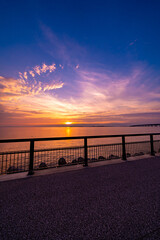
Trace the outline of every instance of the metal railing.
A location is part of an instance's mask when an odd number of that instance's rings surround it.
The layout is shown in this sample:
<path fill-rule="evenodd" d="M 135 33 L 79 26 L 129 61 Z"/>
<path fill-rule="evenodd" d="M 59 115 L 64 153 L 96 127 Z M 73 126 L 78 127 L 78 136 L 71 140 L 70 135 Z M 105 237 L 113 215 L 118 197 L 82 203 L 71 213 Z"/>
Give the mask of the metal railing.
<path fill-rule="evenodd" d="M 19 143 L 30 142 L 30 151 L 23 151 L 1 152 L 0 155 L 0 174 L 11 173 L 15 172 L 28 171 L 29 176 L 30 175 L 34 174 L 34 170 L 66 165 L 76 164 L 78 163 L 83 164 L 87 167 L 89 162 L 114 159 L 118 158 L 122 158 L 125 162 L 129 156 L 139 156 L 144 154 L 144 152 L 154 156 L 156 152 L 160 152 L 160 140 L 153 140 L 153 136 L 160 135 L 160 133 L 153 133 L 151 134 L 138 134 L 116 135 L 111 135 L 89 136 L 67 137 L 43 138 L 19 139 L 14 139 L 0 140 L 0 144 L 3 143 Z M 55 148 L 35 150 L 35 142 L 49 141 L 72 140 L 80 140 L 80 139 L 84 141 L 84 145 L 76 147 Z M 109 144 L 88 145 L 88 139 L 101 139 L 103 138 L 122 138 L 120 143 Z M 126 137 L 139 137 L 142 136 L 150 136 L 149 141 L 133 142 L 126 142 Z M 134 151 L 138 148 L 137 152 Z"/>

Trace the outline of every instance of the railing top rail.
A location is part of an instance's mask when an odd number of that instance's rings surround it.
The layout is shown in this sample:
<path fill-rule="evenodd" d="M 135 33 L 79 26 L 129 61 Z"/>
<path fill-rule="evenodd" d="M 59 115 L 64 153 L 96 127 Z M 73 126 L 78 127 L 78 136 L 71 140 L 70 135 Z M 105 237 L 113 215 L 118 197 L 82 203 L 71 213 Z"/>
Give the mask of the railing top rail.
<path fill-rule="evenodd" d="M 19 142 L 23 142 L 38 141 L 44 141 L 61 140 L 67 140 L 71 139 L 69 140 L 83 139 L 88 138 L 86 139 L 97 138 L 113 138 L 125 136 L 124 137 L 141 136 L 145 136 L 156 135 L 160 135 L 160 133 L 145 133 L 143 134 L 129 134 L 113 135 L 105 135 L 89 136 L 83 136 L 67 137 L 62 137 L 46 138 L 34 138 L 18 139 L 2 139 L 1 138 L 0 143 Z"/>
<path fill-rule="evenodd" d="M 83 146 L 72 146 L 70 147 L 63 147 L 53 148 L 39 149 L 35 149 L 34 152 L 39 152 L 52 151 L 63 150 L 76 149 L 80 149 L 85 147 Z M 12 151 L 0 152 L 0 155 L 13 154 L 29 153 L 31 152 L 28 150 L 23 150 L 21 151 Z M 109 144 L 100 144 L 92 145 L 88 145 L 88 148 L 99 147 L 113 146 L 118 145 L 122 145 L 122 143 L 113 143 Z M 150 143 L 149 139 L 148 141 L 132 142 L 127 142 L 124 144 L 128 145 L 133 144 Z M 153 142 L 159 142 L 160 140 L 156 140 Z"/>

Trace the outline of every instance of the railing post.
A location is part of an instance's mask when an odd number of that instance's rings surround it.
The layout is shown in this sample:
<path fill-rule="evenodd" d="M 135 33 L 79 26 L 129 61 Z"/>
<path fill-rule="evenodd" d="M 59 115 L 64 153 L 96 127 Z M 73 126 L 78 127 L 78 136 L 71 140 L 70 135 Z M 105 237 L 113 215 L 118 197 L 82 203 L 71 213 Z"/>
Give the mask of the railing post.
<path fill-rule="evenodd" d="M 87 145 L 87 137 L 85 137 L 84 140 L 84 165 L 85 167 L 88 166 L 88 158 Z"/>
<path fill-rule="evenodd" d="M 31 140 L 30 143 L 30 157 L 29 170 L 28 175 L 33 175 L 34 173 L 33 167 L 34 157 L 34 140 Z"/>
<path fill-rule="evenodd" d="M 153 156 L 155 156 L 154 148 L 153 141 L 153 136 L 154 135 L 150 134 L 150 140 L 151 154 Z"/>
<path fill-rule="evenodd" d="M 122 136 L 122 160 L 127 160 L 126 155 L 125 141 L 125 136 Z"/>

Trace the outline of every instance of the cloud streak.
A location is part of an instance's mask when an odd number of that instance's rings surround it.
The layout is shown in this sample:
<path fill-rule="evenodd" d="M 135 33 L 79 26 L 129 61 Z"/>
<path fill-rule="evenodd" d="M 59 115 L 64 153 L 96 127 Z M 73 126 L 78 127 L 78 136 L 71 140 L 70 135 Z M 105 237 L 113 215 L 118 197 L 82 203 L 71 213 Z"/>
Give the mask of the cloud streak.
<path fill-rule="evenodd" d="M 23 73 L 19 72 L 19 77 L 22 79 L 28 79 L 28 75 L 27 75 L 28 73 L 34 78 L 37 73 L 40 77 L 40 75 L 47 72 L 48 70 L 50 74 L 51 73 L 55 71 L 56 69 L 56 64 L 54 63 L 50 65 L 45 65 L 47 64 L 43 63 L 42 66 L 36 65 L 38 66 L 33 67 L 33 70 L 29 70 L 27 74 L 27 71 L 26 71 L 22 74 Z M 62 69 L 62 65 L 60 65 L 61 67 Z"/>
<path fill-rule="evenodd" d="M 142 119 L 147 116 L 149 122 L 157 123 L 160 113 L 159 105 L 160 101 L 160 96 L 158 87 L 155 89 L 151 84 L 146 86 L 142 80 L 149 81 L 147 77 L 150 73 L 141 68 L 135 67 L 127 76 L 120 73 L 116 73 L 109 71 L 98 71 L 90 69 L 78 69 L 75 73 L 74 78 L 71 85 L 66 82 L 58 81 L 53 81 L 49 83 L 44 82 L 34 79 L 34 82 L 28 82 L 28 79 L 19 78 L 18 80 L 11 78 L 0 77 L 0 85 L 1 103 L 8 114 L 13 111 L 19 115 L 23 113 L 26 118 L 34 119 L 40 117 L 40 116 L 48 122 L 52 119 L 54 123 L 63 123 L 68 119 L 76 123 L 123 123 L 130 124 L 147 121 Z M 52 92 L 56 89 L 63 89 L 59 94 Z M 42 65 L 41 69 L 45 72 L 48 66 Z M 152 112 L 155 117 L 152 118 Z M 66 91 L 68 91 L 68 95 L 66 95 Z M 71 73 L 70 77 L 73 77 Z"/>
<path fill-rule="evenodd" d="M 58 89 L 63 87 L 64 83 L 62 82 L 57 81 L 53 81 L 49 84 L 38 81 L 38 83 L 35 79 L 34 83 L 31 83 L 22 79 L 6 78 L 2 76 L 0 76 L 0 96 L 1 94 L 0 102 L 8 101 L 13 100 L 13 101 L 20 98 L 21 99 L 23 99 L 24 96 L 33 96 L 39 94 L 48 90 Z"/>
<path fill-rule="evenodd" d="M 47 64 L 45 63 L 24 69 L 25 70 L 19 73 L 18 79 L 10 78 L 0 77 L 0 103 L 3 108 L 1 114 L 4 116 L 2 124 L 7 120 L 18 117 L 17 126 L 20 121 L 30 123 L 39 121 L 43 118 L 44 124 L 51 123 L 63 123 L 67 120 L 77 123 L 122 123 L 129 124 L 145 122 L 146 115 L 149 123 L 158 122 L 160 114 L 160 110 L 159 106 L 160 102 L 160 78 L 157 73 L 143 64 L 136 64 L 128 69 L 125 73 L 119 70 L 112 71 L 105 65 L 95 65 L 87 64 L 83 56 L 83 62 L 77 53 L 77 50 L 85 56 L 81 50 L 80 46 L 68 42 L 60 41 L 56 35 L 52 33 L 49 29 L 43 26 L 43 32 L 51 46 L 45 48 L 51 53 L 51 56 L 56 56 L 58 60 L 62 60 L 62 64 L 58 63 Z M 71 52 L 71 46 L 75 51 Z"/>

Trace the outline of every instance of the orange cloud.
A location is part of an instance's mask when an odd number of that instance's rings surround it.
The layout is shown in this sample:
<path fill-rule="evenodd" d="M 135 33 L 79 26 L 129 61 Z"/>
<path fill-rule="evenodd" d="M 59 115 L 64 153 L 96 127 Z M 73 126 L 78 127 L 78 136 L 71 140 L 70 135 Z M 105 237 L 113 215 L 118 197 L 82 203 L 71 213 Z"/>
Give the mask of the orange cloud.
<path fill-rule="evenodd" d="M 37 119 L 41 118 L 46 119 L 46 122 L 53 120 L 53 122 L 69 119 L 69 121 L 86 123 L 89 122 L 124 122 L 131 121 L 131 114 L 134 114 L 134 120 L 136 121 L 140 112 L 144 117 L 147 112 L 152 113 L 156 112 L 157 114 L 160 112 L 159 107 L 160 94 L 158 89 L 154 90 L 142 84 L 137 89 L 137 84 L 140 78 L 147 78 L 143 71 L 136 68 L 127 76 L 122 75 L 109 72 L 99 72 L 83 70 L 76 71 L 76 78 L 75 82 L 72 82 L 73 87 L 66 82 L 64 83 L 60 81 L 53 81 L 49 83 L 45 83 L 35 79 L 30 82 L 20 78 L 16 80 L 12 78 L 8 79 L 0 76 L 0 85 L 1 103 L 6 112 L 10 115 L 13 111 L 18 116 L 24 115 L 24 118 Z M 59 88 L 63 88 L 63 92 L 59 90 L 56 94 L 51 91 Z M 42 65 L 43 70 L 45 73 L 46 65 Z M 68 91 L 68 95 L 66 95 L 66 91 Z"/>
<path fill-rule="evenodd" d="M 48 70 L 48 66 L 45 64 L 43 64 L 41 70 L 42 73 L 44 73 Z"/>
<path fill-rule="evenodd" d="M 29 74 L 33 77 L 35 77 L 35 73 L 33 71 L 29 71 Z"/>
<path fill-rule="evenodd" d="M 63 87 L 64 83 L 55 83 L 57 84 L 47 85 L 43 88 L 43 91 L 56 89 L 61 88 Z"/>
<path fill-rule="evenodd" d="M 2 98 L 1 96 L 1 101 L 3 97 L 3 99 L 7 99 L 9 97 L 17 96 L 21 96 L 21 94 L 28 94 L 29 92 L 29 88 L 25 85 L 25 81 L 22 79 L 18 79 L 18 80 L 11 78 L 7 78 L 0 76 L 0 84 L 1 86 L 0 91 Z"/>
<path fill-rule="evenodd" d="M 28 79 L 27 74 L 27 72 L 24 72 L 24 78 L 27 79 Z"/>
<path fill-rule="evenodd" d="M 61 88 L 63 87 L 64 83 L 55 81 L 49 84 L 44 84 L 40 82 L 34 81 L 34 84 L 31 84 L 23 79 L 6 78 L 1 76 L 0 77 L 0 96 L 1 94 L 0 102 L 9 100 L 13 99 L 22 98 L 25 96 L 37 95 L 38 94 L 41 92 L 45 92 L 47 90 L 51 90 Z"/>
<path fill-rule="evenodd" d="M 38 66 L 38 65 L 34 67 L 33 68 L 34 71 L 35 72 L 31 71 L 28 72 L 33 76 L 34 72 L 41 76 L 42 73 L 46 73 L 48 71 L 51 73 L 55 71 L 56 69 L 56 65 L 54 63 L 50 65 L 46 65 L 44 62 L 42 65 L 42 67 Z"/>
<path fill-rule="evenodd" d="M 36 66 L 33 68 L 35 72 L 39 75 L 41 74 L 41 70 L 40 66 Z"/>
<path fill-rule="evenodd" d="M 56 70 L 56 68 L 55 64 L 51 64 L 53 65 L 48 66 L 49 72 L 52 72 Z"/>

